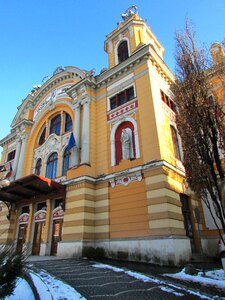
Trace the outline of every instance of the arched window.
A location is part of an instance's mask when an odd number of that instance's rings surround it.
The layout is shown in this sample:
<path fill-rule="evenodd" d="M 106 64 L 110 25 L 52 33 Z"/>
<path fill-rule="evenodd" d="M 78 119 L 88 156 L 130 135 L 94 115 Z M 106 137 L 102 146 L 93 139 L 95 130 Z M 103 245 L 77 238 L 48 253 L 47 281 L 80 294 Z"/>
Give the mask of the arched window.
<path fill-rule="evenodd" d="M 56 152 L 52 153 L 49 157 L 47 161 L 46 176 L 46 177 L 50 179 L 55 178 L 57 174 L 57 170 L 58 156 Z"/>
<path fill-rule="evenodd" d="M 63 159 L 63 163 L 62 174 L 63 176 L 66 175 L 68 168 L 69 170 L 70 162 L 70 158 L 71 152 L 66 148 L 64 152 Z"/>
<path fill-rule="evenodd" d="M 170 127 L 172 139 L 174 151 L 174 155 L 177 159 L 181 160 L 181 156 L 179 144 L 178 139 L 177 130 L 171 125 Z"/>
<path fill-rule="evenodd" d="M 45 142 L 46 128 L 45 126 L 44 129 L 43 129 L 39 139 L 39 143 L 38 141 L 39 145 L 41 145 Z"/>
<path fill-rule="evenodd" d="M 128 121 L 124 121 L 126 122 L 121 123 L 118 127 L 115 134 L 115 144 L 116 164 L 118 164 L 122 160 L 131 159 L 129 160 L 135 159 L 136 155 L 135 143 L 134 134 L 134 127 L 132 123 Z"/>
<path fill-rule="evenodd" d="M 41 158 L 39 158 L 36 163 L 35 170 L 35 174 L 40 175 L 41 173 L 42 162 Z"/>
<path fill-rule="evenodd" d="M 69 114 L 66 113 L 65 120 L 65 132 L 67 132 L 71 130 L 72 128 L 72 120 Z"/>
<path fill-rule="evenodd" d="M 54 133 L 58 135 L 60 135 L 61 121 L 61 116 L 59 113 L 58 115 L 54 117 L 51 121 L 50 130 L 50 134 Z"/>
<path fill-rule="evenodd" d="M 127 41 L 122 41 L 119 45 L 117 50 L 118 56 L 118 63 L 120 63 L 126 60 L 129 56 L 128 50 L 128 46 Z"/>

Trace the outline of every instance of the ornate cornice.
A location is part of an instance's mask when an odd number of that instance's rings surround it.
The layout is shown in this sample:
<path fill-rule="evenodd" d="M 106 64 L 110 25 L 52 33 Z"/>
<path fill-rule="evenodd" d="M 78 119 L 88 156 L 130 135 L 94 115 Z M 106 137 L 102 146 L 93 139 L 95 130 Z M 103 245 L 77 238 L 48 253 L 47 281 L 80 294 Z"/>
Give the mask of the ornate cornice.
<path fill-rule="evenodd" d="M 74 100 L 80 97 L 81 96 L 85 95 L 88 88 L 96 88 L 96 80 L 94 76 L 92 75 L 88 76 L 88 75 L 80 81 L 76 83 L 69 88 L 65 91 L 69 96 L 70 97 Z"/>
<path fill-rule="evenodd" d="M 45 82 L 38 92 L 35 95 L 33 101 L 34 106 L 47 92 L 51 90 L 56 86 L 65 81 L 72 79 L 78 79 L 79 81 L 83 79 L 85 76 L 86 72 L 72 67 L 68 67 L 63 71 L 55 75 Z"/>
<path fill-rule="evenodd" d="M 0 141 L 0 146 L 3 147 L 7 144 L 8 144 L 15 140 L 17 136 L 16 132 L 15 132 L 8 134 L 6 137 L 1 140 Z"/>
<path fill-rule="evenodd" d="M 22 120 L 16 124 L 13 128 L 14 129 L 18 131 L 18 130 L 21 131 L 22 131 L 26 128 L 31 128 L 33 126 L 34 122 L 30 120 L 24 119 Z"/>

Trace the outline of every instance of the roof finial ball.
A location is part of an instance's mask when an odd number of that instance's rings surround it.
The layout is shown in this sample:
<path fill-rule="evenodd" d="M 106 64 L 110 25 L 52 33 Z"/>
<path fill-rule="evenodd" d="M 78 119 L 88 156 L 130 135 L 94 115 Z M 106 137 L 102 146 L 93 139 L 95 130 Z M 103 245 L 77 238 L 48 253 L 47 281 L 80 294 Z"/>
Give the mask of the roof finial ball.
<path fill-rule="evenodd" d="M 128 20 L 129 18 L 138 13 L 138 9 L 136 5 L 133 5 L 129 7 L 121 16 L 124 21 Z"/>

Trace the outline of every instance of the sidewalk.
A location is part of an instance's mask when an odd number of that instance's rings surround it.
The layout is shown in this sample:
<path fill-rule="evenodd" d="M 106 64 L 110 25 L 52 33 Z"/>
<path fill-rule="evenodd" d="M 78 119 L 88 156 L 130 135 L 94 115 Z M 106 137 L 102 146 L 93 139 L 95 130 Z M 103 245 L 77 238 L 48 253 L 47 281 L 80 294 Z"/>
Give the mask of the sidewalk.
<path fill-rule="evenodd" d="M 113 299 L 142 299 L 176 299 L 182 295 L 182 299 L 204 299 L 204 294 L 206 299 L 225 299 L 225 291 L 211 286 L 210 287 L 195 283 L 164 276 L 164 274 L 170 274 L 179 272 L 182 268 L 166 267 L 162 267 L 154 265 L 139 263 L 124 262 L 106 259 L 102 259 L 98 261 L 69 259 L 49 258 L 32 257 L 28 260 L 33 262 L 34 266 L 38 269 L 44 269 L 53 275 L 68 283 L 87 299 Z M 209 264 L 208 270 L 216 267 L 221 268 L 219 263 Z M 197 267 L 203 267 L 201 264 Z"/>
<path fill-rule="evenodd" d="M 213 296 L 217 295 L 218 296 L 225 299 L 225 290 L 210 286 L 206 286 L 195 282 L 191 282 L 179 279 L 166 276 L 163 274 L 174 274 L 180 272 L 185 266 L 178 267 L 166 266 L 160 266 L 152 264 L 139 263 L 133 262 L 120 261 L 104 259 L 102 259 L 98 261 L 100 262 L 112 265 L 118 267 L 135 271 L 144 274 L 148 276 L 153 276 L 159 279 L 170 283 L 174 283 L 182 287 L 196 291 L 200 291 L 205 294 Z M 210 271 L 218 269 L 222 269 L 222 265 L 220 261 L 210 261 L 206 262 L 205 261 L 201 262 L 199 261 L 190 263 L 199 271 L 204 271 L 202 272 Z"/>

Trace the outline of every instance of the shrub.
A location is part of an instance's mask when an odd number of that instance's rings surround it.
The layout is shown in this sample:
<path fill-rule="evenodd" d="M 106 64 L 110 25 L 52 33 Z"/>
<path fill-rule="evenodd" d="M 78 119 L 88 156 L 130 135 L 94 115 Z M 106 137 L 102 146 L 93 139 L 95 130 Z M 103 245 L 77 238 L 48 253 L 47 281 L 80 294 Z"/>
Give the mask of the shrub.
<path fill-rule="evenodd" d="M 25 264 L 23 254 L 21 254 L 17 253 L 13 244 L 11 245 L 4 245 L 0 246 L 0 299 L 5 299 L 3 298 L 10 295 L 13 293 L 16 283 L 16 281 L 17 277 L 21 277 L 23 275 L 24 271 Z"/>

